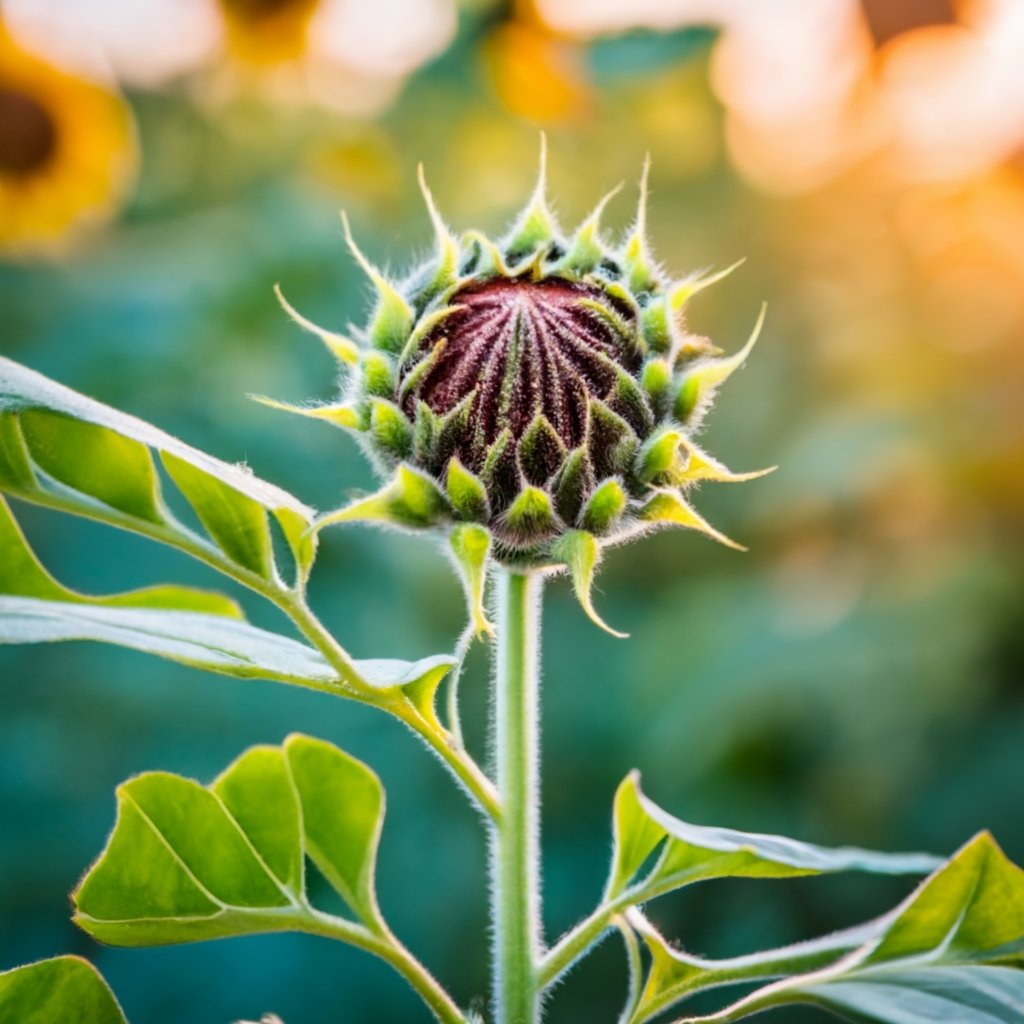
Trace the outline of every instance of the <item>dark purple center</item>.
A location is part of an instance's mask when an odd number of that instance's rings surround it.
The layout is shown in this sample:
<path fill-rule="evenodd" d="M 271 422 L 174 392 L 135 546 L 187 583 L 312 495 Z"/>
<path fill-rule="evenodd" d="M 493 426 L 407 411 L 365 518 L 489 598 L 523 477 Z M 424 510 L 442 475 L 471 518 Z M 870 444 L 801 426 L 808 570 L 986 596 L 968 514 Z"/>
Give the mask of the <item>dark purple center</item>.
<path fill-rule="evenodd" d="M 0 173 L 26 175 L 45 165 L 55 153 L 58 140 L 55 122 L 46 108 L 33 97 L 19 90 L 0 85 Z"/>
<path fill-rule="evenodd" d="M 464 288 L 449 301 L 463 308 L 442 321 L 422 345 L 421 354 L 429 353 L 442 337 L 445 343 L 439 357 L 404 399 L 405 412 L 412 415 L 419 399 L 438 415 L 444 415 L 472 395 L 469 428 L 458 452 L 467 464 L 478 469 L 486 450 L 507 427 L 517 441 L 538 414 L 544 414 L 566 447 L 572 449 L 584 441 L 589 397 L 605 398 L 622 369 L 635 372 L 635 357 L 609 319 L 587 304 L 596 303 L 613 315 L 626 319 L 601 289 L 554 279 L 539 282 L 501 278 Z"/>

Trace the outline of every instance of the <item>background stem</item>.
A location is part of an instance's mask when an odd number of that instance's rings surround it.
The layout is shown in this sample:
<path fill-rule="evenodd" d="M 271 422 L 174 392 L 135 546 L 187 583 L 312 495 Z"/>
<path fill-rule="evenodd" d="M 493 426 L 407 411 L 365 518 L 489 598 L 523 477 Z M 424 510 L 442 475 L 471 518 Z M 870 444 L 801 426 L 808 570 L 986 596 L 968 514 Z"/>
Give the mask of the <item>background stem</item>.
<path fill-rule="evenodd" d="M 534 1024 L 539 1018 L 539 992 L 536 967 L 539 953 L 540 907 L 539 876 L 539 757 L 538 736 L 539 684 L 540 576 L 498 571 L 498 621 L 495 663 L 494 739 L 497 780 L 502 807 L 501 819 L 492 831 L 492 908 L 495 942 L 495 1016 L 497 1024 Z"/>

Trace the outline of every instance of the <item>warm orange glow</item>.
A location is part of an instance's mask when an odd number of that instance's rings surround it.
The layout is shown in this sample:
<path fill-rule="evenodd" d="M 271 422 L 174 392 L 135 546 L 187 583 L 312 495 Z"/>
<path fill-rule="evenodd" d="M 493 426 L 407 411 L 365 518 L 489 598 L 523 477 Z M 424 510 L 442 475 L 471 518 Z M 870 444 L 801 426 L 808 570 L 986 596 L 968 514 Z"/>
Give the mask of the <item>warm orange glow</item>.
<path fill-rule="evenodd" d="M 133 123 L 127 106 L 117 93 L 66 73 L 17 47 L 0 25 L 0 215 L 0 250 L 21 254 L 55 249 L 76 227 L 108 217 L 123 198 L 136 168 L 136 153 Z"/>
<path fill-rule="evenodd" d="M 579 61 L 572 44 L 558 39 L 538 25 L 513 21 L 501 25 L 492 32 L 485 45 L 485 56 L 497 91 L 505 106 L 516 114 L 539 121 L 567 120 L 579 115 L 585 109 L 587 96 Z"/>

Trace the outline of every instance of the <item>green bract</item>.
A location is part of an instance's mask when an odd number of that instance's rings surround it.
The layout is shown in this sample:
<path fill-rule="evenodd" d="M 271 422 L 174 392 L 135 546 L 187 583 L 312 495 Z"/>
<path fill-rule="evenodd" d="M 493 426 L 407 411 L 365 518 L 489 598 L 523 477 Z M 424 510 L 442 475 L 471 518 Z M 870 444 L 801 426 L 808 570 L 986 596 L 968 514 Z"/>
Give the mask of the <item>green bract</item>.
<path fill-rule="evenodd" d="M 671 281 L 652 259 L 646 235 L 646 166 L 636 222 L 619 245 L 608 246 L 598 226 L 607 197 L 570 237 L 563 234 L 546 204 L 543 151 L 540 178 L 532 198 L 505 238 L 495 241 L 474 230 L 457 239 L 444 224 L 420 176 L 437 241 L 435 254 L 401 281 L 388 280 L 357 248 L 345 220 L 346 240 L 378 292 L 367 327 L 348 339 L 317 327 L 286 304 L 286 309 L 302 326 L 317 333 L 346 368 L 343 392 L 336 403 L 300 408 L 265 399 L 270 405 L 332 422 L 356 435 L 385 484 L 380 492 L 322 517 L 316 525 L 372 519 L 407 529 L 436 531 L 448 535 L 469 587 L 479 566 L 465 561 L 465 523 L 486 531 L 486 557 L 510 569 L 565 568 L 572 574 L 583 608 L 601 625 L 589 602 L 590 583 L 602 549 L 662 526 L 691 527 L 734 547 L 689 505 L 686 491 L 699 480 L 744 481 L 761 473 L 735 474 L 701 450 L 693 438 L 720 385 L 744 362 L 760 330 L 764 311 L 746 345 L 734 356 L 722 358 L 708 340 L 687 332 L 683 311 L 690 297 L 725 274 Z M 476 603 L 476 627 L 485 628 Z"/>

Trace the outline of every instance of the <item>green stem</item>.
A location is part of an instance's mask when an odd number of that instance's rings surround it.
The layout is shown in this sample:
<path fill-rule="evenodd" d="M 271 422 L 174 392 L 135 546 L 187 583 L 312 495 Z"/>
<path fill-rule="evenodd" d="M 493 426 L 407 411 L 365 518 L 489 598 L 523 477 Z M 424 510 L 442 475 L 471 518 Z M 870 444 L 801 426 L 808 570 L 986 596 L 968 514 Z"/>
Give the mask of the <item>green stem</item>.
<path fill-rule="evenodd" d="M 582 956 L 598 941 L 613 924 L 617 914 L 638 902 L 637 889 L 630 889 L 613 899 L 603 901 L 587 916 L 562 937 L 550 950 L 539 965 L 538 980 L 542 990 L 553 984 Z"/>
<path fill-rule="evenodd" d="M 350 695 L 356 699 L 394 714 L 422 739 L 440 758 L 490 819 L 496 822 L 500 814 L 499 799 L 493 783 L 466 750 L 446 731 L 423 717 L 407 699 L 397 703 L 384 701 L 381 694 L 365 684 L 358 686 L 350 682 Z M 281 607 L 304 635 L 344 679 L 351 680 L 351 674 L 346 672 L 346 666 L 351 664 L 347 654 L 334 637 L 300 598 L 290 594 L 271 599 Z"/>
<path fill-rule="evenodd" d="M 392 966 L 410 985 L 424 1001 L 441 1024 L 468 1024 L 468 1019 L 427 969 L 384 927 L 372 930 L 366 927 L 305 906 L 294 914 L 294 927 L 304 932 L 338 940 L 357 946 L 379 957 Z"/>
<path fill-rule="evenodd" d="M 494 657 L 495 665 L 494 737 L 498 787 L 503 815 L 493 830 L 491 859 L 494 941 L 495 986 L 494 997 L 496 1024 L 535 1024 L 539 1019 L 539 991 L 537 968 L 540 941 L 539 844 L 539 758 L 538 739 L 540 595 L 541 576 L 502 571 L 498 575 L 498 626 Z"/>

